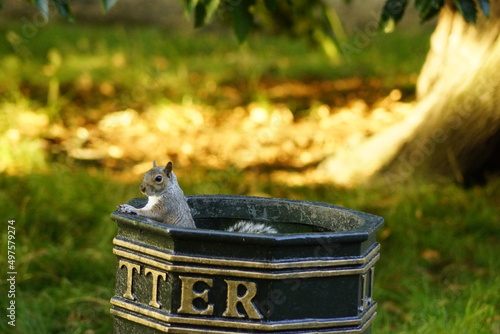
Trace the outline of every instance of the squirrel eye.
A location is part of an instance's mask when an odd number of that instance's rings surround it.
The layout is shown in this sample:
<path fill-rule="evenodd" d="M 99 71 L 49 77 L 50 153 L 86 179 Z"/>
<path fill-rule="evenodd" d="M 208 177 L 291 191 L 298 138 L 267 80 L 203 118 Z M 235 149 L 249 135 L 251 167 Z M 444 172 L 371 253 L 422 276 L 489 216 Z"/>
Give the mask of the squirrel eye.
<path fill-rule="evenodd" d="M 163 179 L 161 175 L 157 175 L 159 176 L 156 176 L 155 181 L 157 182 L 161 182 Z"/>

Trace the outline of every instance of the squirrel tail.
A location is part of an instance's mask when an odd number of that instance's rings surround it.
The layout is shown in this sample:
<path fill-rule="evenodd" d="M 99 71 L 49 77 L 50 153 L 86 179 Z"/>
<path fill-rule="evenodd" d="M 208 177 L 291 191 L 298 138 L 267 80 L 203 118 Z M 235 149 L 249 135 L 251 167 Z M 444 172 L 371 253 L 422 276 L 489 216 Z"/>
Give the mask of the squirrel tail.
<path fill-rule="evenodd" d="M 257 223 L 250 221 L 240 221 L 235 224 L 229 227 L 226 231 L 230 232 L 251 233 L 264 233 L 271 234 L 278 233 L 278 231 L 274 228 L 270 226 L 266 225 L 262 223 Z"/>

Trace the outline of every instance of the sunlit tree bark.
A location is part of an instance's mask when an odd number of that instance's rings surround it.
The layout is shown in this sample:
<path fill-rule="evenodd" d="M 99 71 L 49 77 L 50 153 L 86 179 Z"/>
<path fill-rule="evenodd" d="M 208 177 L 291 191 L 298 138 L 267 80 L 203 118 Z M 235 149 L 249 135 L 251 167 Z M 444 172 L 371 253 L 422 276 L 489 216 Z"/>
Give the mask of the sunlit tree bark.
<path fill-rule="evenodd" d="M 463 18 L 454 8 L 447 6 L 442 9 L 436 29 L 431 38 L 431 47 L 417 84 L 417 94 L 418 102 L 413 113 L 407 120 L 372 137 L 356 149 L 348 152 L 342 152 L 326 161 L 320 166 L 320 170 L 332 177 L 336 182 L 348 185 L 365 181 L 375 175 L 381 175 L 388 184 L 404 180 L 408 177 L 419 173 L 428 175 L 437 174 L 462 182 L 473 182 L 482 181 L 489 170 L 498 169 L 500 132 L 500 4 L 495 1 L 492 5 L 490 19 L 480 16 L 476 25 L 465 22 Z"/>
<path fill-rule="evenodd" d="M 447 176 L 461 182 L 472 182 L 481 181 L 500 159 L 499 145 L 500 135 L 500 3 L 492 2 L 491 18 L 480 17 L 475 25 L 466 23 L 461 15 L 450 7 L 445 7 L 440 14 L 438 25 L 431 39 L 431 48 L 417 84 L 417 96 L 424 116 L 404 145 L 386 169 L 386 176 L 417 172 L 436 173 Z M 406 170 L 402 166 L 406 162 Z"/>

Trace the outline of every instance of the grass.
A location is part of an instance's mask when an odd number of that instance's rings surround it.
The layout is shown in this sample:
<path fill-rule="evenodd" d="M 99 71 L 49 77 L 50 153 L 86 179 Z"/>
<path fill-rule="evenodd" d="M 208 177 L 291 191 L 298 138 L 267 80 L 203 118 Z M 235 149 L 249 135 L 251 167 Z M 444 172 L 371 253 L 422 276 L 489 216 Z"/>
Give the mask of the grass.
<path fill-rule="evenodd" d="M 10 95 L 28 95 L 34 101 L 45 104 L 51 99 L 50 82 L 57 83 L 59 94 L 51 93 L 62 113 L 73 102 L 84 99 L 87 109 L 103 102 L 101 97 L 89 96 L 88 91 L 94 90 L 105 98 L 113 98 L 114 108 L 143 107 L 145 103 L 164 99 L 179 102 L 186 98 L 199 102 L 227 108 L 235 105 L 216 88 L 225 87 L 240 89 L 244 104 L 258 97 L 267 97 L 265 91 L 259 88 L 260 81 L 299 80 L 330 80 L 356 76 L 363 78 L 382 78 L 386 89 L 392 89 L 395 85 L 412 86 L 423 62 L 422 56 L 428 47 L 428 31 L 375 36 L 367 40 L 366 46 L 358 47 L 354 39 L 347 43 L 356 49 L 348 55 L 343 63 L 334 65 L 320 52 L 309 47 L 304 41 L 268 36 L 254 36 L 241 49 L 232 35 L 207 33 L 192 36 L 149 28 L 107 28 L 76 25 L 48 25 L 39 29 L 33 38 L 23 38 L 23 26 L 13 24 L 0 29 L 7 38 L 0 42 L 0 53 L 5 55 L 0 62 L 0 86 Z M 392 45 L 399 45 L 393 54 L 385 50 Z"/>
<path fill-rule="evenodd" d="M 411 92 L 428 44 L 428 32 L 377 36 L 345 64 L 335 65 L 300 41 L 257 36 L 239 50 L 233 37 L 224 38 L 208 33 L 201 38 L 168 33 L 150 28 L 123 28 L 47 25 L 25 43 L 25 52 L 14 53 L 12 47 L 22 34 L 21 26 L 13 24 L 0 29 L 7 40 L 0 41 L 0 149 L 0 210 L 6 232 L 7 220 L 16 220 L 16 327 L 9 326 L 4 316 L 0 322 L 0 332 L 26 334 L 65 333 L 106 334 L 112 332 L 112 318 L 109 313 L 109 299 L 114 293 L 115 258 L 112 252 L 112 241 L 117 229 L 108 217 L 116 205 L 138 196 L 138 177 L 124 179 L 123 174 L 95 163 L 73 160 L 57 152 L 55 144 L 48 150 L 42 134 L 30 132 L 38 122 L 74 127 L 93 121 L 108 112 L 128 108 L 138 109 L 167 100 L 182 103 L 194 102 L 226 111 L 259 98 L 274 103 L 261 84 L 267 81 L 299 81 L 310 82 L 355 77 L 364 80 L 378 79 L 381 83 L 375 90 L 389 91 L 395 87 Z M 376 267 L 375 300 L 380 304 L 373 333 L 500 333 L 499 231 L 500 181 L 492 180 L 487 186 L 465 189 L 455 184 L 416 180 L 390 188 L 381 184 L 348 190 L 327 186 L 293 187 L 271 181 L 267 174 L 250 169 L 244 171 L 228 166 L 223 170 L 207 170 L 206 165 L 186 165 L 177 172 L 186 194 L 215 193 L 244 194 L 265 194 L 275 197 L 322 201 L 376 214 L 385 218 L 386 222 L 378 237 L 382 245 L 381 258 Z M 8 301 L 4 292 L 8 287 L 4 279 L 6 248 L 2 246 L 0 252 L 2 267 L 0 309 L 5 310 Z M 1 246 L 6 244 L 7 234 L 1 232 Z M 224 93 L 235 89 L 239 94 Z"/>
<path fill-rule="evenodd" d="M 497 181 L 484 188 L 463 189 L 453 184 L 418 183 L 401 185 L 394 191 L 377 187 L 348 190 L 335 190 L 328 186 L 314 187 L 291 187 L 267 182 L 265 178 L 233 172 L 228 183 L 228 173 L 220 171 L 211 171 L 211 179 L 222 193 L 246 194 L 250 191 L 264 193 L 277 197 L 323 201 L 381 215 L 387 220 L 379 236 L 382 246 L 382 257 L 377 265 L 376 274 L 375 298 L 380 304 L 375 327 L 375 333 L 496 333 L 499 325 L 498 313 L 500 281 L 498 277 L 500 265 L 498 235 L 500 185 Z M 115 258 L 112 254 L 112 241 L 117 229 L 108 217 L 116 205 L 138 195 L 136 184 L 127 184 L 114 181 L 114 177 L 101 171 L 92 172 L 78 168 L 74 170 L 60 169 L 41 175 L 33 174 L 23 177 L 3 177 L 0 182 L 0 210 L 7 213 L 4 219 L 14 219 L 16 228 L 17 306 L 16 329 L 9 328 L 4 320 L 0 324 L 0 330 L 5 333 L 110 333 L 112 324 L 108 300 L 114 293 Z M 196 188 L 203 183 L 203 166 L 193 166 L 193 171 L 180 170 L 178 175 L 187 194 L 197 193 Z M 7 299 L 2 298 L 2 310 Z M 5 248 L 0 255 L 5 259 Z"/>

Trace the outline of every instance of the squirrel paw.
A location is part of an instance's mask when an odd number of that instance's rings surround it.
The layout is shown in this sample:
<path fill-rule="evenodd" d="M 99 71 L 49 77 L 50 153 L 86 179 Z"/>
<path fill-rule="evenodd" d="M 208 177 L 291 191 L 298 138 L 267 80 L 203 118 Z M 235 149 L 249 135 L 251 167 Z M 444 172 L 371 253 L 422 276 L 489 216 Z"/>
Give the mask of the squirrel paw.
<path fill-rule="evenodd" d="M 122 213 L 129 214 L 137 214 L 136 208 L 128 204 L 117 205 L 118 209 L 118 211 Z"/>

